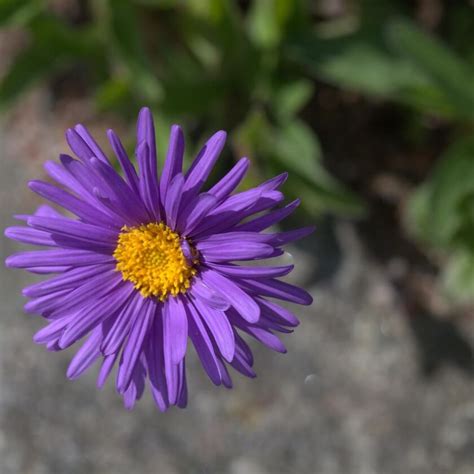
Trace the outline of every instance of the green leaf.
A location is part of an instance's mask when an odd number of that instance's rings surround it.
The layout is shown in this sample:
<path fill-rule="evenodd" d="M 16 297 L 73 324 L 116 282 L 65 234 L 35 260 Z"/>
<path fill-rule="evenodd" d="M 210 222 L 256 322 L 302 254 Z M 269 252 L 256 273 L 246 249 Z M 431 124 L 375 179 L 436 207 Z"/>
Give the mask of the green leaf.
<path fill-rule="evenodd" d="M 432 79 L 456 108 L 460 117 L 474 119 L 474 71 L 470 68 L 469 64 L 465 62 L 446 46 L 436 39 L 423 32 L 408 21 L 401 19 L 391 23 L 388 32 L 388 36 L 393 48 L 397 49 L 401 55 L 411 60 L 421 71 Z"/>
<path fill-rule="evenodd" d="M 277 16 L 277 11 L 275 7 L 275 0 L 261 0 L 253 3 L 248 16 L 248 26 L 249 34 L 255 44 L 262 48 L 268 48 L 275 47 L 281 39 L 281 28 Z"/>
<path fill-rule="evenodd" d="M 283 85 L 277 89 L 274 95 L 272 103 L 278 118 L 282 121 L 291 120 L 307 102 L 311 97 L 314 90 L 314 86 L 312 82 L 307 80 L 301 80 L 293 81 Z"/>
<path fill-rule="evenodd" d="M 18 27 L 27 25 L 33 18 L 41 12 L 44 6 L 44 0 L 0 0 L 0 26 Z"/>
<path fill-rule="evenodd" d="M 413 198 L 413 216 L 420 235 L 427 236 L 432 243 L 444 246 L 449 245 L 463 226 L 463 215 L 460 211 L 464 200 L 474 193 L 474 136 L 456 141 L 441 157 L 428 182 Z"/>
<path fill-rule="evenodd" d="M 472 301 L 474 293 L 474 253 L 463 251 L 457 251 L 450 257 L 442 274 L 441 283 L 448 296 L 449 296 L 460 302 L 467 302 Z"/>
<path fill-rule="evenodd" d="M 315 213 L 333 211 L 359 215 L 363 212 L 364 207 L 360 199 L 337 182 L 324 168 L 321 161 L 322 153 L 318 140 L 311 130 L 304 122 L 295 120 L 280 130 L 275 130 L 272 136 L 268 136 L 268 144 L 271 148 L 271 156 L 286 169 L 298 177 L 296 190 L 307 195 L 305 207 Z"/>
<path fill-rule="evenodd" d="M 161 85 L 151 71 L 151 67 L 147 56 L 143 47 L 140 29 L 134 5 L 127 0 L 109 0 L 107 15 L 109 19 L 111 45 L 114 52 L 119 56 L 126 67 L 129 77 L 134 80 L 131 81 L 137 94 L 150 103 L 154 103 L 160 99 L 163 93 Z"/>

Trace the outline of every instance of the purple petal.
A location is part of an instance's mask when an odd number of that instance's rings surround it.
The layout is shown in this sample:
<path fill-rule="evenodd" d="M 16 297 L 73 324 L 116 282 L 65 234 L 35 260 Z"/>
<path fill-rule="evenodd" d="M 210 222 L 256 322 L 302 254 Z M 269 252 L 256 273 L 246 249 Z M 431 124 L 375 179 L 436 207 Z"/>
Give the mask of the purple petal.
<path fill-rule="evenodd" d="M 135 194 L 139 195 L 138 178 L 136 171 L 127 154 L 125 149 L 122 144 L 119 138 L 114 132 L 113 130 L 108 130 L 107 134 L 109 141 L 118 160 L 127 181 L 127 182 Z"/>
<path fill-rule="evenodd" d="M 166 220 L 167 225 L 174 230 L 176 228 L 176 224 L 177 220 L 179 207 L 181 202 L 182 192 L 184 184 L 184 177 L 181 173 L 177 173 L 174 177 L 169 185 L 167 194 L 164 199 L 163 204 L 165 212 Z"/>
<path fill-rule="evenodd" d="M 231 310 L 228 313 L 229 317 L 233 324 L 245 332 L 250 335 L 263 344 L 267 347 L 278 352 L 282 353 L 286 353 L 286 349 L 280 339 L 268 330 L 258 326 L 259 325 L 250 324 L 246 321 L 238 314 L 235 311 Z"/>
<path fill-rule="evenodd" d="M 218 358 L 214 350 L 212 342 L 204 325 L 197 311 L 190 302 L 186 306 L 188 313 L 189 334 L 203 367 L 211 380 L 216 385 L 220 385 L 221 381 L 220 366 L 217 360 Z"/>
<path fill-rule="evenodd" d="M 184 357 L 186 352 L 188 332 L 186 313 L 181 299 L 178 295 L 177 297 L 168 297 L 164 304 L 163 318 L 164 340 L 165 348 L 168 346 L 166 350 L 170 352 L 171 356 L 171 360 L 173 364 L 179 364 Z"/>
<path fill-rule="evenodd" d="M 70 194 L 65 191 L 45 182 L 37 181 L 30 181 L 28 184 L 30 189 L 46 199 L 55 203 L 77 215 L 80 218 L 87 222 L 99 223 L 103 226 L 105 225 L 113 227 L 121 228 L 123 225 L 120 220 L 115 219 L 102 212 L 95 207 Z"/>
<path fill-rule="evenodd" d="M 114 293 L 91 305 L 85 307 L 80 313 L 65 330 L 59 341 L 60 347 L 64 349 L 72 344 L 82 337 L 94 327 L 115 313 L 128 299 L 134 290 L 132 285 L 123 284 L 120 288 L 116 289 Z"/>
<path fill-rule="evenodd" d="M 102 353 L 106 356 L 110 355 L 119 351 L 122 345 L 129 333 L 132 324 L 136 318 L 141 316 L 141 312 L 143 308 L 145 300 L 137 291 L 136 293 L 132 295 L 128 302 L 117 315 L 106 335 L 104 337 L 101 347 Z"/>
<path fill-rule="evenodd" d="M 149 151 L 149 170 L 154 179 L 157 180 L 157 164 L 156 145 L 154 123 L 152 114 L 149 108 L 144 107 L 140 110 L 137 122 L 137 143 L 140 144 L 143 142 L 147 144 Z"/>
<path fill-rule="evenodd" d="M 90 278 L 83 284 L 77 287 L 58 301 L 54 308 L 48 308 L 52 312 L 49 317 L 60 317 L 70 312 L 80 311 L 86 305 L 112 292 L 122 283 L 122 279 L 119 273 L 113 271 L 99 274 Z"/>
<path fill-rule="evenodd" d="M 70 379 L 76 379 L 90 367 L 97 359 L 100 355 L 100 344 L 102 337 L 102 330 L 100 326 L 97 326 L 82 346 L 77 352 L 69 364 L 67 371 L 67 377 Z"/>
<path fill-rule="evenodd" d="M 136 224 L 146 221 L 149 217 L 145 207 L 142 202 L 131 190 L 128 185 L 124 182 L 122 178 L 111 166 L 107 165 L 95 158 L 91 158 L 90 164 L 102 179 L 102 187 L 107 188 L 107 193 L 115 204 L 120 207 L 120 210 L 129 218 L 131 223 Z"/>
<path fill-rule="evenodd" d="M 49 312 L 54 310 L 57 306 L 61 304 L 63 300 L 63 297 L 69 294 L 69 290 L 63 290 L 59 291 L 52 292 L 29 301 L 24 305 L 24 309 L 26 313 L 36 313 L 41 314 Z"/>
<path fill-rule="evenodd" d="M 182 172 L 182 167 L 184 152 L 184 138 L 183 133 L 180 127 L 174 124 L 171 128 L 170 138 L 167 155 L 164 164 L 160 181 L 160 194 L 161 202 L 164 203 L 168 192 L 168 187 L 173 178 L 178 174 Z"/>
<path fill-rule="evenodd" d="M 214 309 L 204 304 L 198 299 L 194 299 L 193 304 L 208 327 L 223 357 L 230 362 L 233 358 L 235 351 L 235 343 L 233 330 L 225 313 Z"/>
<path fill-rule="evenodd" d="M 66 132 L 66 139 L 71 149 L 77 157 L 81 159 L 86 164 L 91 158 L 95 156 L 94 152 L 91 149 L 79 134 L 73 129 L 68 129 Z"/>
<path fill-rule="evenodd" d="M 203 281 L 206 284 L 217 292 L 221 293 L 242 316 L 245 319 L 250 322 L 258 321 L 260 314 L 260 308 L 254 299 L 232 281 L 229 279 L 212 270 L 206 270 L 201 273 Z"/>
<path fill-rule="evenodd" d="M 290 231 L 273 234 L 272 238 L 269 242 L 272 246 L 280 247 L 289 243 L 293 241 L 301 239 L 309 235 L 314 232 L 315 228 L 314 226 L 309 226 L 303 228 L 297 229 Z"/>
<path fill-rule="evenodd" d="M 224 146 L 226 138 L 226 133 L 223 131 L 217 131 L 206 143 L 192 164 L 186 175 L 186 180 L 184 188 L 184 193 L 187 199 L 193 198 L 199 191 L 209 175 Z"/>
<path fill-rule="evenodd" d="M 273 240 L 274 240 L 274 236 L 271 234 L 262 234 L 254 232 L 232 232 L 213 234 L 209 236 L 197 239 L 200 245 L 205 246 L 211 246 L 223 244 L 232 243 L 253 242 L 268 243 Z"/>
<path fill-rule="evenodd" d="M 259 185 L 258 188 L 265 190 L 265 191 L 274 190 L 281 186 L 287 179 L 288 177 L 288 172 L 284 172 L 272 178 Z"/>
<path fill-rule="evenodd" d="M 213 269 L 227 276 L 243 278 L 267 278 L 284 276 L 293 271 L 294 265 L 280 266 L 270 267 L 272 266 L 247 266 L 229 265 L 213 263 L 209 262 L 207 265 Z"/>
<path fill-rule="evenodd" d="M 158 407 L 161 411 L 165 411 L 169 405 L 166 378 L 164 371 L 163 340 L 162 315 L 161 303 L 157 308 L 155 316 L 150 333 L 150 336 L 145 345 L 145 354 L 151 385 L 153 398 Z"/>
<path fill-rule="evenodd" d="M 33 337 L 33 341 L 38 344 L 44 344 L 54 340 L 55 341 L 60 337 L 71 318 L 66 317 L 58 320 L 54 320 L 46 326 L 39 330 Z"/>
<path fill-rule="evenodd" d="M 100 369 L 97 380 L 97 388 L 101 389 L 104 385 L 114 366 L 116 360 L 118 356 L 118 352 L 115 353 L 108 356 L 104 357 L 103 362 Z"/>
<path fill-rule="evenodd" d="M 230 304 L 227 299 L 226 299 L 218 293 L 213 290 L 203 283 L 200 277 L 196 276 L 193 281 L 192 286 L 189 291 L 195 298 L 201 299 L 203 303 L 208 305 L 215 309 L 223 311 L 227 310 L 229 308 Z"/>
<path fill-rule="evenodd" d="M 142 347 L 147 336 L 148 336 L 152 321 L 156 311 L 156 305 L 149 299 L 147 299 L 142 309 L 134 320 L 127 342 L 125 343 L 119 367 L 117 379 L 117 389 L 119 393 L 123 393 L 128 387 L 130 383 L 136 366 L 142 351 Z"/>
<path fill-rule="evenodd" d="M 42 230 L 52 233 L 75 238 L 85 242 L 98 243 L 109 248 L 113 251 L 115 249 L 118 236 L 118 231 L 109 229 L 64 218 L 60 218 L 38 217 L 34 216 L 28 220 L 28 224 L 33 227 Z"/>
<path fill-rule="evenodd" d="M 34 245 L 49 246 L 56 246 L 56 242 L 52 239 L 49 233 L 39 230 L 26 227 L 18 227 L 14 226 L 6 229 L 4 233 L 7 238 L 25 243 Z"/>
<path fill-rule="evenodd" d="M 269 318 L 274 319 L 278 324 L 287 325 L 285 326 L 295 327 L 299 325 L 299 321 L 292 312 L 285 308 L 273 302 L 260 297 L 256 297 L 256 302 L 260 305 L 262 313 Z"/>
<path fill-rule="evenodd" d="M 33 284 L 24 288 L 22 294 L 29 297 L 37 297 L 55 291 L 72 288 L 76 287 L 85 282 L 89 279 L 103 272 L 113 270 L 114 266 L 112 263 L 108 265 L 102 265 L 83 267 L 74 268 L 59 276 Z"/>
<path fill-rule="evenodd" d="M 6 266 L 12 268 L 44 267 L 55 266 L 65 266 L 69 265 L 78 266 L 92 265 L 96 264 L 113 262 L 113 257 L 107 255 L 82 250 L 58 249 L 56 250 L 32 251 L 21 252 L 11 255 L 6 260 Z"/>
<path fill-rule="evenodd" d="M 107 156 L 105 154 L 94 139 L 85 126 L 81 124 L 77 124 L 74 128 L 75 132 L 80 136 L 87 145 L 92 152 L 95 157 L 106 163 L 109 163 Z"/>
<path fill-rule="evenodd" d="M 51 161 L 45 161 L 44 167 L 48 175 L 59 184 L 67 188 L 73 192 L 78 195 L 83 195 L 84 193 L 88 193 L 87 189 L 83 187 L 81 183 L 63 166 L 61 164 Z M 70 161 L 75 161 L 73 158 L 66 155 L 62 155 L 64 156 L 63 160 Z"/>
<path fill-rule="evenodd" d="M 263 280 L 240 279 L 239 281 L 239 285 L 247 289 L 260 295 L 272 297 L 304 305 L 310 305 L 314 299 L 303 289 L 285 282 L 271 279 Z"/>
<path fill-rule="evenodd" d="M 226 262 L 236 260 L 246 260 L 266 258 L 273 254 L 274 250 L 272 246 L 263 243 L 255 242 L 244 242 L 238 245 L 234 242 L 232 243 L 220 243 L 213 244 L 199 243 L 195 246 L 199 250 L 206 261 L 217 262 Z"/>
<path fill-rule="evenodd" d="M 250 163 L 248 159 L 244 157 L 240 159 L 234 167 L 215 185 L 209 190 L 209 193 L 214 195 L 219 201 L 228 197 L 240 183 L 244 177 L 249 167 Z"/>
<path fill-rule="evenodd" d="M 217 200 L 214 196 L 208 193 L 201 193 L 184 208 L 180 213 L 177 227 L 181 234 L 187 236 L 193 236 L 193 231 L 207 215 L 211 209 L 215 207 Z"/>
<path fill-rule="evenodd" d="M 137 148 L 136 153 L 139 169 L 139 188 L 142 199 L 145 204 L 148 211 L 157 221 L 160 217 L 159 206 L 159 195 L 158 182 L 156 172 L 156 156 L 153 163 L 153 160 L 149 144 L 145 142 L 141 142 Z"/>

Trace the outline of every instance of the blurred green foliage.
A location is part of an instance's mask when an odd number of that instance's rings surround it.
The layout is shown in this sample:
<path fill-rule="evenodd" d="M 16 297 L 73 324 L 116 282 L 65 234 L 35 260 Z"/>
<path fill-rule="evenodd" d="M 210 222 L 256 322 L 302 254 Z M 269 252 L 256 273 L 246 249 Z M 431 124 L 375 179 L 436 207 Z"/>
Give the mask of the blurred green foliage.
<path fill-rule="evenodd" d="M 473 297 L 474 286 L 474 7 L 467 1 L 451 2 L 433 1 L 433 7 L 445 5 L 442 35 L 430 33 L 415 21 L 412 2 L 381 0 L 365 0 L 341 2 L 297 0 L 232 1 L 228 0 L 99 0 L 86 2 L 88 14 L 85 19 L 74 24 L 52 11 L 47 0 L 0 0 L 0 27 L 23 27 L 30 35 L 29 45 L 16 58 L 0 83 L 0 107 L 6 107 L 32 84 L 78 65 L 86 73 L 98 110 L 115 110 L 132 115 L 142 103 L 151 106 L 157 115 L 159 143 L 165 143 L 168 126 L 173 122 L 183 123 L 196 141 L 201 142 L 211 131 L 221 128 L 228 130 L 233 157 L 248 155 L 257 163 L 260 177 L 285 169 L 292 172 L 288 193 L 301 197 L 307 211 L 315 216 L 327 211 L 359 216 L 365 209 L 360 199 L 337 182 L 322 165 L 323 154 L 317 137 L 302 113 L 312 98 L 318 81 L 373 98 L 397 104 L 418 117 L 433 117 L 450 125 L 452 142 L 431 175 L 415 194 L 410 209 L 410 227 L 417 238 L 450 257 L 444 279 L 454 295 Z M 317 9 L 323 5 L 346 5 L 344 15 L 324 15 Z"/>

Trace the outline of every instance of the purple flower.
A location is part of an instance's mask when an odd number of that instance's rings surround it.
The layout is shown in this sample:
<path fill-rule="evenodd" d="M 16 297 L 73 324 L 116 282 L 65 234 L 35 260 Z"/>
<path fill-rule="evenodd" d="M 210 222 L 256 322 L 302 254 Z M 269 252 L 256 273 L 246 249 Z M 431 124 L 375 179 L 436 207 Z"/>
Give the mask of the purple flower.
<path fill-rule="evenodd" d="M 285 348 L 274 332 L 287 332 L 299 322 L 293 314 L 267 297 L 308 305 L 313 301 L 304 290 L 276 279 L 289 273 L 294 266 L 259 266 L 236 262 L 261 260 L 282 255 L 282 245 L 308 235 L 313 229 L 307 228 L 281 233 L 261 232 L 287 217 L 298 205 L 299 201 L 275 208 L 284 198 L 278 187 L 287 179 L 284 173 L 252 189 L 234 193 L 249 167 L 249 159 L 243 158 L 219 181 L 206 192 L 202 189 L 225 143 L 226 133 L 220 130 L 208 140 L 186 173 L 182 171 L 184 144 L 182 130 L 177 126 L 172 126 L 168 151 L 161 174 L 158 179 L 154 126 L 150 110 L 144 107 L 138 117 L 136 153 L 138 172 L 130 161 L 118 137 L 109 129 L 108 138 L 122 169 L 123 177 L 117 172 L 84 126 L 78 125 L 67 131 L 66 138 L 77 159 L 67 155 L 60 155 L 60 163 L 49 161 L 45 166 L 47 173 L 60 187 L 41 181 L 30 181 L 30 189 L 76 216 L 72 218 L 42 204 L 33 216 L 18 215 L 29 227 L 8 227 L 6 236 L 17 241 L 52 248 L 18 253 L 7 258 L 7 267 L 22 268 L 37 274 L 58 274 L 48 279 L 26 287 L 22 293 L 30 299 L 25 306 L 26 312 L 42 314 L 48 324 L 34 335 L 34 340 L 53 351 L 65 349 L 84 337 L 85 341 L 70 363 L 66 376 L 76 379 L 98 359 L 102 360 L 97 385 L 102 387 L 117 362 L 116 389 L 123 395 L 125 406 L 130 409 L 142 395 L 147 376 L 156 405 L 164 411 L 171 405 L 185 407 L 187 402 L 185 366 L 188 338 L 192 341 L 204 369 L 214 384 L 232 387 L 227 364 L 248 377 L 254 377 L 252 352 L 240 333 L 246 333 L 273 350 L 285 353 Z"/>

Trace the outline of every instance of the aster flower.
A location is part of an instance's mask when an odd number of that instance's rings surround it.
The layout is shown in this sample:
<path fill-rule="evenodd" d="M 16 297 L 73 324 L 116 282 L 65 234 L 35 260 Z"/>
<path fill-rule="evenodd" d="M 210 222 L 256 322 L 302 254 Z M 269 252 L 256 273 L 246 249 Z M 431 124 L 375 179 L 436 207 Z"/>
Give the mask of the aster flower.
<path fill-rule="evenodd" d="M 226 133 L 220 130 L 208 140 L 188 170 L 183 172 L 184 139 L 180 127 L 172 126 L 167 156 L 158 179 L 154 124 L 149 108 L 142 108 L 137 125 L 136 170 L 116 134 L 110 129 L 107 136 L 124 175 L 119 174 L 85 127 L 79 124 L 66 132 L 66 139 L 77 159 L 67 155 L 60 155 L 60 163 L 49 161 L 44 165 L 48 174 L 59 186 L 36 180 L 29 183 L 30 189 L 73 215 L 64 215 L 48 205 L 41 205 L 34 215 L 16 215 L 29 226 L 9 227 L 5 233 L 7 237 L 25 243 L 52 248 L 18 253 L 7 258 L 6 266 L 54 276 L 24 288 L 23 294 L 30 299 L 25 306 L 26 312 L 39 314 L 49 323 L 34 335 L 34 340 L 53 352 L 65 349 L 81 339 L 86 338 L 69 365 L 67 377 L 76 379 L 97 360 L 102 359 L 97 384 L 101 388 L 116 365 L 116 387 L 128 409 L 142 396 L 147 377 L 155 403 L 163 411 L 172 405 L 187 406 L 185 366 L 188 338 L 192 342 L 204 369 L 214 384 L 231 387 L 228 365 L 244 375 L 254 377 L 252 352 L 240 333 L 246 333 L 273 350 L 285 352 L 284 346 L 274 333 L 290 331 L 299 321 L 290 311 L 267 298 L 274 298 L 301 304 L 310 304 L 312 299 L 304 290 L 276 279 L 290 273 L 293 265 L 275 266 L 254 265 L 261 260 L 282 255 L 282 245 L 308 235 L 314 229 L 306 228 L 281 233 L 263 232 L 289 215 L 299 204 L 298 200 L 277 208 L 284 197 L 278 188 L 288 176 L 282 174 L 252 189 L 234 193 L 249 167 L 249 159 L 243 158 L 219 181 L 206 192 L 202 189 L 225 143 Z"/>

